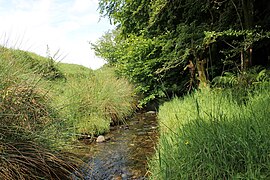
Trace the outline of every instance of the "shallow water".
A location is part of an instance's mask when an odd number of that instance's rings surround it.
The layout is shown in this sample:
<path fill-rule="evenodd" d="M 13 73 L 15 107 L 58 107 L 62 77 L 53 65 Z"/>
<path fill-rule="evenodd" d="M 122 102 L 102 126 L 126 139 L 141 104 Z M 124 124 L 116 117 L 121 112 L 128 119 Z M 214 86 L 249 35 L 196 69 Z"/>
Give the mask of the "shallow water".
<path fill-rule="evenodd" d="M 113 179 L 117 180 L 134 179 L 147 179 L 148 174 L 147 167 L 147 158 L 151 158 L 154 152 L 154 147 L 156 143 L 157 137 L 157 125 L 156 118 L 155 114 L 151 113 L 138 113 L 135 117 L 131 119 L 124 125 L 117 126 L 112 128 L 110 133 L 104 136 L 109 140 L 103 143 L 98 143 L 94 142 L 88 145 L 86 144 L 82 146 L 79 151 L 84 154 L 87 158 L 86 162 L 89 166 L 83 167 L 83 175 L 85 180 L 90 180 Z"/>

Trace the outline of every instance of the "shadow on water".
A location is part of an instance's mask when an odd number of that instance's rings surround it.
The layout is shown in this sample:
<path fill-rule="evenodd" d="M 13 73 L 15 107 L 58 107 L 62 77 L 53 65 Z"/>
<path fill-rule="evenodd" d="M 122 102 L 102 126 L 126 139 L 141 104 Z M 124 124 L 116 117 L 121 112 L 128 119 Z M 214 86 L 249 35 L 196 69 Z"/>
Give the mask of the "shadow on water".
<path fill-rule="evenodd" d="M 124 125 L 117 126 L 112 128 L 109 134 L 105 135 L 107 141 L 103 143 L 92 143 L 89 145 L 82 146 L 82 147 L 79 151 L 88 157 L 87 162 L 88 166 L 83 168 L 83 175 L 85 180 L 109 180 L 142 179 L 147 179 L 148 174 L 147 169 L 147 158 L 149 158 L 153 155 L 154 151 L 154 147 L 156 143 L 157 137 L 157 126 L 156 117 L 155 113 L 151 112 L 145 113 L 139 113 L 133 118 Z"/>

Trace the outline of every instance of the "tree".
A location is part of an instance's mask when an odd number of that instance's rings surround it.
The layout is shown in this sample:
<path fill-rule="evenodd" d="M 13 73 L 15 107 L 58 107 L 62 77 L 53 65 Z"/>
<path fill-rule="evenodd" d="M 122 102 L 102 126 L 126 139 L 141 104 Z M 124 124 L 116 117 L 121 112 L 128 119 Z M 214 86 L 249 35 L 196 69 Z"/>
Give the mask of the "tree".
<path fill-rule="evenodd" d="M 99 0 L 100 12 L 103 16 L 108 16 L 117 27 L 115 32 L 105 34 L 93 47 L 96 52 L 96 54 L 104 58 L 112 65 L 116 66 L 119 74 L 128 77 L 132 82 L 136 84 L 139 92 L 143 93 L 145 97 L 142 104 L 157 98 L 171 97 L 173 95 L 180 95 L 200 85 L 206 86 L 209 81 L 216 76 L 221 74 L 227 68 L 229 69 L 242 67 L 244 70 L 246 60 L 250 66 L 252 61 L 256 61 L 256 58 L 252 58 L 252 50 L 256 50 L 256 43 L 264 41 L 268 38 L 269 23 L 268 19 L 270 10 L 270 3 L 266 0 L 170 0 Z M 259 5 L 262 1 L 263 6 Z"/>

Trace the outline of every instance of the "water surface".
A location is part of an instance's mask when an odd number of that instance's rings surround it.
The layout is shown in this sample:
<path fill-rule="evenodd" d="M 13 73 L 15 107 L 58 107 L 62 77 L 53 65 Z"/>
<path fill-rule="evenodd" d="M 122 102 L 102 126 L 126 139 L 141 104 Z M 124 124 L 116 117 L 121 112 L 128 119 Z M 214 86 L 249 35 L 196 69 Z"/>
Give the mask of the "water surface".
<path fill-rule="evenodd" d="M 147 158 L 151 158 L 154 152 L 154 147 L 156 143 L 157 137 L 157 125 L 156 118 L 155 114 L 147 112 L 149 113 L 140 113 L 136 114 L 134 118 L 128 120 L 126 124 L 113 127 L 110 133 L 104 136 L 109 140 L 103 143 L 98 143 L 94 142 L 87 145 L 81 146 L 80 152 L 84 154 L 87 158 L 86 162 L 89 166 L 83 168 L 84 180 L 100 180 L 113 179 L 117 180 L 126 179 L 146 179 L 149 174 L 147 170 Z"/>

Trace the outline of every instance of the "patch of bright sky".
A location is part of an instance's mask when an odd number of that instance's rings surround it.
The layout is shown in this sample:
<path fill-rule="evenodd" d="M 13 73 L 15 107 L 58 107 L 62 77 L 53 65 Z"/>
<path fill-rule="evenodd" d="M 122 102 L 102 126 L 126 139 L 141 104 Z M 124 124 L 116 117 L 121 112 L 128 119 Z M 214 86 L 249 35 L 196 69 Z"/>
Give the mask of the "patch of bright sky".
<path fill-rule="evenodd" d="M 50 55 L 54 55 L 60 49 L 58 60 L 68 63 L 80 64 L 93 69 L 101 67 L 105 62 L 101 59 L 95 56 L 89 42 L 94 42 L 110 29 L 114 29 L 107 19 L 101 18 L 98 12 L 98 0 L 0 0 L 0 20 L 1 24 L 0 31 L 0 43 L 8 47 L 17 48 L 34 52 L 43 56 L 47 56 L 47 44 L 50 51 Z"/>

